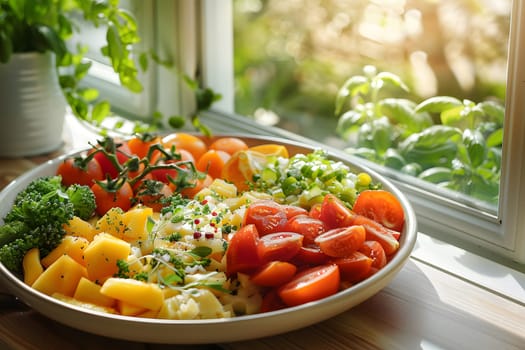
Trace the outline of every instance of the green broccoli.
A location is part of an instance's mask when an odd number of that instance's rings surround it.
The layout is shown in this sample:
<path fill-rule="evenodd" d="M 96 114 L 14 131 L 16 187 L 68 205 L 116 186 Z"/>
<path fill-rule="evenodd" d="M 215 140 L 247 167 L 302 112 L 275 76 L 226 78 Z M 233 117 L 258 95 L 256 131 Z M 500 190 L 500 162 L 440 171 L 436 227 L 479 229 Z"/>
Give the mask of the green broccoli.
<path fill-rule="evenodd" d="M 84 220 L 86 220 L 92 217 L 96 209 L 96 205 L 95 196 L 92 190 L 88 186 L 76 184 L 73 184 L 66 189 L 66 193 L 68 196 L 74 207 L 74 215 Z"/>
<path fill-rule="evenodd" d="M 22 191 L 16 197 L 11 209 L 4 218 L 4 223 L 0 227 L 0 261 L 11 271 L 18 274 L 22 273 L 22 261 L 25 254 L 31 248 L 38 247 L 42 256 L 46 255 L 60 243 L 65 234 L 63 225 L 73 218 L 76 212 L 87 215 L 87 210 L 94 205 L 94 198 L 85 193 L 85 189 L 74 188 L 70 190 L 61 186 L 61 176 L 49 176 L 35 179 Z"/>

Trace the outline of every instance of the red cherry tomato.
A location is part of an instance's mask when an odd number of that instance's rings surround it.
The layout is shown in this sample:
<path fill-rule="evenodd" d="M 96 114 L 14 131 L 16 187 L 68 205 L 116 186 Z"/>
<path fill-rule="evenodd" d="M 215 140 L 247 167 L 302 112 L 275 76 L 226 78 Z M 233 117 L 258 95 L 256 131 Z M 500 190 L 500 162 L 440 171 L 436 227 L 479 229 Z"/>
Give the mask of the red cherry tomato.
<path fill-rule="evenodd" d="M 310 268 L 298 273 L 291 281 L 279 288 L 278 293 L 280 297 L 287 306 L 294 306 L 321 299 L 334 294 L 339 290 L 340 276 L 338 265 L 332 264 L 327 264 Z"/>
<path fill-rule="evenodd" d="M 104 188 L 99 183 L 95 183 L 91 188 L 95 196 L 95 200 L 97 205 L 96 211 L 98 215 L 102 216 L 110 209 L 114 207 L 118 207 L 125 211 L 129 210 L 131 207 L 133 195 L 133 191 L 129 183 L 125 182 L 121 187 L 114 191 L 109 191 Z M 102 181 L 103 184 L 106 181 Z"/>
<path fill-rule="evenodd" d="M 318 236 L 315 241 L 319 246 L 322 252 L 331 257 L 343 257 L 348 256 L 359 249 L 365 241 L 366 234 L 365 227 L 357 225 L 355 226 L 351 226 L 340 228 L 332 229 Z"/>
<path fill-rule="evenodd" d="M 261 261 L 259 258 L 257 247 L 259 238 L 257 230 L 254 225 L 247 225 L 242 227 L 236 232 L 232 236 L 231 240 L 229 242 L 226 254 L 226 266 L 227 274 L 231 275 L 238 272 L 251 272 L 261 266 Z"/>
<path fill-rule="evenodd" d="M 296 216 L 301 215 L 308 215 L 308 211 L 305 209 L 301 207 L 293 205 L 282 205 L 282 209 L 285 211 L 287 219 L 289 220 Z"/>
<path fill-rule="evenodd" d="M 320 219 L 320 215 L 321 211 L 322 203 L 314 203 L 316 204 L 312 205 L 310 209 L 308 214 L 312 217 L 318 219 Z"/>
<path fill-rule="evenodd" d="M 357 251 L 343 258 L 339 258 L 332 260 L 339 268 L 341 280 L 350 282 L 355 283 L 364 279 L 369 276 L 371 267 L 373 263 L 372 259 L 366 255 L 358 251 Z"/>
<path fill-rule="evenodd" d="M 405 219 L 402 205 L 396 197 L 390 192 L 383 190 L 365 190 L 358 195 L 353 206 L 353 211 L 358 214 L 369 218 L 377 222 L 390 229 L 400 232 L 403 228 Z"/>
<path fill-rule="evenodd" d="M 360 225 L 364 227 L 366 232 L 366 240 L 374 240 L 380 243 L 385 251 L 386 255 L 390 255 L 394 253 L 398 250 L 399 246 L 399 242 L 396 238 L 392 233 L 397 231 L 390 230 L 383 226 L 379 223 L 373 220 L 361 215 L 354 215 L 352 222 L 353 225 Z"/>
<path fill-rule="evenodd" d="M 278 310 L 283 309 L 287 307 L 284 303 L 280 298 L 277 291 L 277 288 L 270 288 L 263 296 L 262 302 L 261 304 L 260 311 L 261 313 L 265 312 L 269 312 Z"/>
<path fill-rule="evenodd" d="M 97 160 L 92 159 L 85 164 L 85 168 L 81 168 L 76 162 L 74 158 L 68 158 L 58 165 L 57 174 L 62 177 L 62 182 L 65 186 L 69 186 L 76 183 L 83 185 L 92 186 L 95 181 L 99 181 L 104 179 L 104 175 L 101 167 Z"/>
<path fill-rule="evenodd" d="M 361 252 L 367 256 L 372 259 L 372 266 L 378 269 L 380 269 L 385 266 L 387 262 L 387 258 L 384 250 L 382 246 L 378 241 L 372 241 L 368 240 L 370 241 L 365 241 L 359 249 L 360 253 Z"/>
<path fill-rule="evenodd" d="M 276 233 L 271 233 L 260 237 L 258 244 L 258 253 L 259 257 L 262 262 L 279 261 L 290 261 L 299 251 L 302 246 L 303 235 L 291 232 L 278 232 Z"/>
<path fill-rule="evenodd" d="M 281 285 L 291 280 L 295 274 L 297 270 L 296 266 L 288 262 L 280 261 L 270 261 L 264 265 L 253 274 L 252 274 L 250 278 L 252 282 L 260 286 L 269 287 L 276 287 Z"/>
<path fill-rule="evenodd" d="M 307 265 L 311 266 L 320 265 L 324 264 L 328 262 L 330 258 L 320 250 L 320 249 L 317 245 L 303 246 L 292 260 L 296 265 Z"/>
<path fill-rule="evenodd" d="M 99 151 L 92 157 L 97 160 L 101 167 L 104 174 L 104 179 L 108 175 L 112 178 L 116 178 L 120 170 L 113 162 L 110 158 L 112 155 L 107 155 L 103 152 Z M 114 154 L 118 164 L 123 165 L 130 157 L 131 152 L 128 147 L 127 143 L 123 143 L 117 147 Z M 88 154 L 91 154 L 97 150 L 94 148 L 90 150 L 89 149 Z"/>
<path fill-rule="evenodd" d="M 160 160 L 156 157 L 151 161 L 156 168 L 150 172 L 154 179 L 166 183 L 170 184 L 169 178 L 176 179 L 178 175 L 178 171 L 175 165 L 179 166 L 181 168 L 187 168 L 187 162 L 194 162 L 195 160 L 191 153 L 183 149 L 179 149 L 176 153 L 180 154 L 180 159 Z"/>
<path fill-rule="evenodd" d="M 320 210 L 319 215 L 319 219 L 324 222 L 328 229 L 344 227 L 350 226 L 354 215 L 350 209 L 346 207 L 344 203 L 333 194 L 327 194 L 324 198 Z"/>
<path fill-rule="evenodd" d="M 257 228 L 258 231 L 261 236 L 271 233 L 284 231 L 287 223 L 287 216 L 285 211 L 281 205 L 271 200 L 259 200 L 249 205 L 245 213 L 244 224 L 254 224 Z"/>
<path fill-rule="evenodd" d="M 286 229 L 288 231 L 299 233 L 304 236 L 303 243 L 305 246 L 309 245 L 314 244 L 316 237 L 325 232 L 325 228 L 324 224 L 321 220 L 313 218 L 307 215 L 298 215 L 293 217 L 289 220 L 287 224 Z"/>

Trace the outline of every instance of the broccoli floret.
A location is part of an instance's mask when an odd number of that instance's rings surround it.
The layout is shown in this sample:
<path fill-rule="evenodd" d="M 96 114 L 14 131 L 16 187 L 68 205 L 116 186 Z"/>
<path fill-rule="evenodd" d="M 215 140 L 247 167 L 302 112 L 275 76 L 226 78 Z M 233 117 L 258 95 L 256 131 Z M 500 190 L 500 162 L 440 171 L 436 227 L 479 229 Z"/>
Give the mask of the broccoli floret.
<path fill-rule="evenodd" d="M 86 220 L 90 218 L 94 214 L 96 207 L 95 195 L 94 194 L 90 187 L 85 185 L 73 184 L 67 188 L 66 193 L 68 196 L 74 207 L 74 214 L 80 218 Z"/>
<path fill-rule="evenodd" d="M 41 255 L 45 256 L 60 243 L 65 234 L 63 227 L 74 215 L 74 206 L 67 193 L 67 189 L 62 188 L 60 175 L 35 179 L 29 184 L 26 189 L 20 192 L 16 197 L 11 210 L 4 218 L 4 223 L 0 228 L 0 261 L 10 270 L 15 273 L 22 273 L 22 258 L 28 250 L 35 247 L 39 248 Z"/>

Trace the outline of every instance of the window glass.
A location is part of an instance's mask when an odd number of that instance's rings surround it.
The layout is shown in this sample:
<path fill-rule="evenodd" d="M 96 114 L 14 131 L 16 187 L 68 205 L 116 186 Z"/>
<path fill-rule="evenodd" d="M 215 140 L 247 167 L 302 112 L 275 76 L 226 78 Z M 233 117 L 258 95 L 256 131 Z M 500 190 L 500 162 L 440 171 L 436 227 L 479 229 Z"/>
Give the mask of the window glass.
<path fill-rule="evenodd" d="M 508 51 L 511 0 L 451 0 L 437 1 L 415 0 L 359 0 L 347 1 L 329 0 L 319 1 L 233 0 L 234 22 L 235 112 L 248 116 L 263 124 L 278 126 L 339 148 L 386 168 L 394 177 L 403 178 L 408 177 L 428 190 L 494 214 L 498 205 Z"/>

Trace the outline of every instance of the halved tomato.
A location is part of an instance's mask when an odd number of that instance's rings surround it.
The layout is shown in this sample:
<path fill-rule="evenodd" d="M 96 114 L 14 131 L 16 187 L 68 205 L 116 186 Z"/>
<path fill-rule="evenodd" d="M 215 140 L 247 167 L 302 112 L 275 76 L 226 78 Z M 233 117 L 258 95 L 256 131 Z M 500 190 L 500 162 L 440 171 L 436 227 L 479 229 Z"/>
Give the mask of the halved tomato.
<path fill-rule="evenodd" d="M 299 251 L 302 246 L 303 235 L 292 232 L 278 232 L 265 235 L 259 238 L 257 249 L 260 261 L 264 263 L 272 261 L 290 261 Z"/>
<path fill-rule="evenodd" d="M 369 218 L 380 223 L 387 228 L 400 232 L 403 228 L 404 222 L 405 220 L 403 208 L 398 199 L 390 192 L 383 190 L 365 190 L 358 195 L 353 206 L 353 211 L 358 214 Z"/>
<path fill-rule="evenodd" d="M 294 306 L 321 299 L 337 293 L 339 289 L 340 278 L 340 274 L 338 266 L 334 264 L 327 264 L 309 268 L 299 273 L 289 282 L 279 288 L 278 293 L 282 301 L 289 306 Z"/>
<path fill-rule="evenodd" d="M 316 245 L 309 245 L 307 246 L 303 245 L 292 261 L 299 266 L 303 265 L 307 265 L 312 266 L 325 264 L 329 261 L 330 257 L 323 253 L 320 248 Z"/>
<path fill-rule="evenodd" d="M 345 257 L 350 255 L 359 249 L 365 240 L 366 234 L 365 227 L 358 225 L 351 226 L 333 229 L 326 232 L 320 235 L 315 239 L 315 243 L 318 244 L 322 252 L 331 257 Z"/>
<path fill-rule="evenodd" d="M 307 245 L 314 244 L 315 238 L 326 231 L 324 223 L 320 220 L 306 215 L 298 215 L 293 217 L 289 220 L 287 224 L 286 229 L 288 231 L 299 233 L 304 236 L 303 245 Z"/>
<path fill-rule="evenodd" d="M 254 224 L 257 228 L 258 231 L 261 236 L 271 233 L 284 231 L 287 223 L 287 216 L 286 212 L 282 206 L 272 200 L 259 200 L 249 205 L 245 213 L 244 220 L 244 224 Z"/>
<path fill-rule="evenodd" d="M 327 229 L 337 228 L 350 226 L 352 219 L 354 215 L 350 209 L 346 207 L 344 203 L 338 198 L 332 194 L 327 194 L 324 198 L 320 210 L 319 215 L 319 219 L 325 223 Z"/>
<path fill-rule="evenodd" d="M 297 267 L 293 264 L 288 262 L 282 261 L 270 261 L 257 270 L 250 278 L 252 282 L 260 286 L 269 287 L 276 287 L 282 285 L 287 282 L 291 280 L 297 271 Z"/>
<path fill-rule="evenodd" d="M 346 257 L 335 259 L 331 261 L 336 264 L 339 268 L 341 279 L 342 280 L 350 282 L 355 283 L 364 279 L 369 276 L 371 267 L 373 263 L 373 259 L 369 257 L 361 252 L 356 251 Z"/>
<path fill-rule="evenodd" d="M 381 244 L 377 241 L 367 240 L 363 244 L 358 250 L 372 259 L 372 266 L 378 269 L 380 269 L 385 266 L 387 262 L 387 258 L 384 250 Z"/>
<path fill-rule="evenodd" d="M 390 255 L 394 253 L 398 250 L 399 246 L 399 242 L 396 238 L 391 232 L 397 232 L 388 229 L 377 222 L 364 216 L 360 215 L 354 215 L 352 222 L 353 225 L 361 225 L 365 228 L 366 234 L 365 240 L 374 240 L 380 243 L 385 251 L 386 255 Z"/>
<path fill-rule="evenodd" d="M 234 234 L 229 242 L 227 251 L 226 252 L 226 266 L 227 274 L 231 275 L 238 272 L 251 272 L 261 266 L 261 261 L 258 254 L 258 244 L 259 238 L 256 227 L 253 225 L 247 225 L 242 227 Z"/>

